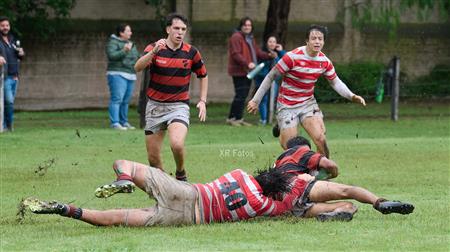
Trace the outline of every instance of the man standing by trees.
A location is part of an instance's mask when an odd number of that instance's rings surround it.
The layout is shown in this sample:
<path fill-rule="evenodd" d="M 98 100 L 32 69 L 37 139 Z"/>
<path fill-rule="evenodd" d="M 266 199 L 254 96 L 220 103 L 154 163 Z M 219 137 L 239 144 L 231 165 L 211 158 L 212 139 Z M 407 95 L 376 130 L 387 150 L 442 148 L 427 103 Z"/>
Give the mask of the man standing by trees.
<path fill-rule="evenodd" d="M 168 35 L 166 39 L 161 39 L 147 46 L 145 53 L 135 64 L 135 71 L 139 72 L 145 69 L 151 74 L 147 95 L 149 99 L 146 108 L 146 124 L 145 128 L 146 142 L 149 164 L 154 167 L 162 169 L 161 150 L 166 130 L 168 130 L 170 144 L 176 165 L 176 178 L 180 180 L 187 180 L 184 164 L 184 142 L 187 134 L 189 123 L 189 84 L 192 71 L 200 80 L 200 99 L 197 105 L 200 121 L 206 121 L 206 105 L 208 81 L 206 69 L 199 51 L 194 47 L 183 41 L 186 33 L 188 22 L 187 18 L 179 14 L 170 14 L 166 19 L 166 31 Z"/>
<path fill-rule="evenodd" d="M 2 122 L 5 130 L 13 131 L 14 109 L 14 102 L 16 94 L 18 84 L 19 80 L 19 65 L 20 61 L 25 54 L 23 48 L 21 48 L 20 43 L 10 32 L 10 27 L 9 18 L 2 16 L 4 17 L 0 17 L 0 31 L 2 38 L 0 44 L 0 50 L 4 56 L 6 60 L 6 65 L 4 80 L 4 121 Z"/>

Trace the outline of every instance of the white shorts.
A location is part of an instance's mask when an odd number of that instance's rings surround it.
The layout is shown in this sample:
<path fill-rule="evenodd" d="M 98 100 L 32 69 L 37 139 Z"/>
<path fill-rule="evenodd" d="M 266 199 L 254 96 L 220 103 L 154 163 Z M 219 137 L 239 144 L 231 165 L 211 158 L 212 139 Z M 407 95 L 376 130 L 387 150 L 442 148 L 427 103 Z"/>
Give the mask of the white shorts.
<path fill-rule="evenodd" d="M 280 130 L 281 129 L 296 127 L 307 117 L 317 116 L 323 118 L 323 115 L 317 103 L 314 97 L 298 106 L 294 107 L 288 107 L 280 103 L 277 104 L 278 109 L 277 110 L 277 119 Z"/>
<path fill-rule="evenodd" d="M 155 133 L 161 130 L 166 130 L 169 124 L 175 122 L 179 122 L 183 124 L 187 127 L 189 127 L 189 116 L 190 118 L 189 106 L 185 103 L 181 102 L 169 103 L 163 103 L 154 101 L 149 99 L 146 106 L 146 113 L 145 117 L 146 123 L 144 130 L 146 135 L 150 135 Z"/>

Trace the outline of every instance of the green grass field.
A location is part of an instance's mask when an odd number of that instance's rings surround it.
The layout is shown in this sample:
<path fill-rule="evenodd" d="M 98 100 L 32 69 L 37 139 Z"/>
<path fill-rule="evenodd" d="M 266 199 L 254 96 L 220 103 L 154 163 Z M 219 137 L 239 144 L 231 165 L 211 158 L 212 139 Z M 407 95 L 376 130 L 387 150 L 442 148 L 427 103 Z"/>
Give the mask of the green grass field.
<path fill-rule="evenodd" d="M 58 216 L 39 216 L 28 213 L 19 224 L 16 215 L 18 204 L 22 198 L 32 196 L 69 202 L 85 208 L 101 209 L 146 207 L 154 203 L 141 191 L 128 195 L 120 195 L 104 200 L 94 198 L 93 193 L 96 187 L 115 179 L 111 164 L 117 159 L 127 159 L 146 163 L 144 135 L 141 130 L 119 132 L 108 129 L 107 111 L 17 112 L 16 132 L 0 134 L 1 156 L 0 164 L 1 178 L 1 251 L 117 251 L 199 250 L 204 251 L 273 250 L 369 251 L 448 251 L 450 247 L 450 212 L 449 189 L 450 147 L 450 103 L 401 103 L 400 119 L 397 123 L 389 120 L 389 104 L 370 104 L 365 108 L 350 104 L 322 104 L 331 156 L 340 166 L 340 174 L 336 182 L 362 186 L 385 198 L 412 202 L 416 207 L 414 213 L 408 216 L 380 214 L 370 206 L 357 203 L 359 210 L 352 221 L 347 223 L 320 223 L 312 219 L 298 219 L 288 216 L 271 219 L 259 218 L 246 222 L 179 227 L 130 228 L 124 227 L 98 227 Z M 241 168 L 250 172 L 269 165 L 281 151 L 276 138 L 271 137 L 271 126 L 231 127 L 223 124 L 229 107 L 222 105 L 209 106 L 209 116 L 207 124 L 200 124 L 195 117 L 186 142 L 187 156 L 186 165 L 190 182 L 208 182 L 235 168 Z M 174 173 L 174 164 L 170 149 L 166 143 L 163 154 L 166 170 Z M 137 125 L 137 116 L 134 111 L 130 111 L 131 122 Z M 250 121 L 257 122 L 256 116 L 248 116 Z M 193 118 L 197 111 L 192 110 Z"/>

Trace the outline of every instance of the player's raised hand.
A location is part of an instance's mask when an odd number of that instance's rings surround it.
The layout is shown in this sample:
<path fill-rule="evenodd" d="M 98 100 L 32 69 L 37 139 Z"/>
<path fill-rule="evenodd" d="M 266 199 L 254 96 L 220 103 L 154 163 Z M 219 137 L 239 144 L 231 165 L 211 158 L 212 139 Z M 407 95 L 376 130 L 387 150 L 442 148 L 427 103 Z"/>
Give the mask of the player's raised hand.
<path fill-rule="evenodd" d="M 163 47 L 166 45 L 166 39 L 162 39 L 158 40 L 155 44 L 155 45 L 153 49 L 152 48 L 152 53 L 155 54 Z"/>
<path fill-rule="evenodd" d="M 251 100 L 248 102 L 247 109 L 248 113 L 251 113 L 256 114 L 256 113 L 258 109 L 258 105 L 255 101 Z"/>
<path fill-rule="evenodd" d="M 352 100 L 352 102 L 359 103 L 364 106 L 366 106 L 366 102 L 365 102 L 364 98 L 361 98 L 363 97 L 357 95 L 353 95 Z"/>
<path fill-rule="evenodd" d="M 200 121 L 203 122 L 206 120 L 206 105 L 205 101 L 201 100 L 197 103 L 197 109 L 199 109 L 199 113 L 198 116 Z"/>

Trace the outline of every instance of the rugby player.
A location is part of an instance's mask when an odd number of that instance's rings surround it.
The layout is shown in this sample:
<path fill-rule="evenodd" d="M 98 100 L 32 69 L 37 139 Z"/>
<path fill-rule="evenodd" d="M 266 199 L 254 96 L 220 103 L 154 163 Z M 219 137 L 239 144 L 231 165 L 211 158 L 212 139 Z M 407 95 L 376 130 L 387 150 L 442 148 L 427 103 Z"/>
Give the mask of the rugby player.
<path fill-rule="evenodd" d="M 269 73 L 264 80 L 254 96 L 249 102 L 247 108 L 248 112 L 252 113 L 256 113 L 259 104 L 264 95 L 270 87 L 272 82 L 278 78 L 282 77 L 282 83 L 280 87 L 277 102 L 277 124 L 274 128 L 273 132 L 275 137 L 279 137 L 280 144 L 285 150 L 287 141 L 298 134 L 297 127 L 299 122 L 316 145 L 317 151 L 329 158 L 329 151 L 326 140 L 326 132 L 323 120 L 323 115 L 318 105 L 314 96 L 314 86 L 319 77 L 323 74 L 333 89 L 340 95 L 354 102 L 366 105 L 365 100 L 360 96 L 354 94 L 348 88 L 339 78 L 336 73 L 333 64 L 322 51 L 327 35 L 327 28 L 323 26 L 313 25 L 307 30 L 306 37 L 306 46 L 299 47 L 285 54 L 277 64 Z"/>

